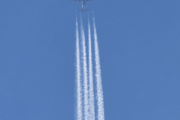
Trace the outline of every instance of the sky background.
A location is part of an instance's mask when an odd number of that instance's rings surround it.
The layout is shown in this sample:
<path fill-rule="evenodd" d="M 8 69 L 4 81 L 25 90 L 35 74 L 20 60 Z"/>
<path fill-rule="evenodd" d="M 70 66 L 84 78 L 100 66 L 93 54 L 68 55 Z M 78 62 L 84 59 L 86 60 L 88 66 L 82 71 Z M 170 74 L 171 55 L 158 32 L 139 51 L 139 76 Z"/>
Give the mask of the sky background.
<path fill-rule="evenodd" d="M 105 116 L 107 120 L 180 120 L 180 13 L 180 0 L 94 0 L 88 3 L 87 7 L 93 10 L 95 15 L 99 42 L 102 71 L 104 93 L 105 111 Z M 75 115 L 75 25 L 76 11 L 82 7 L 80 3 L 69 0 L 0 0 L 0 120 L 73 120 Z"/>

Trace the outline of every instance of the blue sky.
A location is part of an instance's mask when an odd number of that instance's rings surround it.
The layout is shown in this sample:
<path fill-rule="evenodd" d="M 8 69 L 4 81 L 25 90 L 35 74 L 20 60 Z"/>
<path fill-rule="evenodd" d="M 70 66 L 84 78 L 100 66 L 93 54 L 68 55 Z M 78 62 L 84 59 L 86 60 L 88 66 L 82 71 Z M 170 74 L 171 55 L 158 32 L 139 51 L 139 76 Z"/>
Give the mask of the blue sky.
<path fill-rule="evenodd" d="M 180 0 L 137 0 L 95 0 L 88 3 L 87 7 L 93 10 L 95 15 L 99 42 L 102 71 L 105 106 L 105 115 L 107 120 L 180 120 L 180 86 L 180 13 Z M 68 0 L 0 0 L 0 120 L 70 120 L 74 119 L 75 107 L 75 99 L 74 95 L 75 85 L 75 24 L 76 12 L 82 4 Z"/>

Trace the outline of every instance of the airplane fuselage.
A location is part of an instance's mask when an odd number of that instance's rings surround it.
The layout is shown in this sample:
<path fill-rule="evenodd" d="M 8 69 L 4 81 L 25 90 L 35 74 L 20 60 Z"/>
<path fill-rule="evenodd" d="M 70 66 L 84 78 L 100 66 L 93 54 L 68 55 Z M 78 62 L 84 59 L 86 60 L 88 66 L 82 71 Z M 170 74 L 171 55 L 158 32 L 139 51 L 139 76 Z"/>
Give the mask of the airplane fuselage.
<path fill-rule="evenodd" d="M 73 1 L 78 1 L 82 3 L 82 10 L 86 10 L 86 2 L 91 0 L 75 0 Z"/>
<path fill-rule="evenodd" d="M 82 9 L 85 9 L 86 7 L 86 0 L 82 0 Z"/>

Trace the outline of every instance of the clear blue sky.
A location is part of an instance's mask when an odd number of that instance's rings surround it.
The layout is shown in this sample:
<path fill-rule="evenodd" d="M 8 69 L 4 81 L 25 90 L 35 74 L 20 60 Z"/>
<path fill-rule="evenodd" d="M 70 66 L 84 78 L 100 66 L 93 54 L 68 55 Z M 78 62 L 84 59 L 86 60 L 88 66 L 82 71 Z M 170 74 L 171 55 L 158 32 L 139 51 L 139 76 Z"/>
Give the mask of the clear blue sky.
<path fill-rule="evenodd" d="M 88 3 L 87 7 L 93 10 L 95 14 L 99 41 L 101 60 L 104 92 L 105 108 L 105 115 L 107 120 L 180 120 L 180 13 L 180 0 L 95 0 Z M 82 6 L 78 3 L 68 0 L 0 0 L 0 120 L 73 120 L 74 116 L 75 96 L 74 98 L 75 80 L 75 24 L 76 10 Z"/>

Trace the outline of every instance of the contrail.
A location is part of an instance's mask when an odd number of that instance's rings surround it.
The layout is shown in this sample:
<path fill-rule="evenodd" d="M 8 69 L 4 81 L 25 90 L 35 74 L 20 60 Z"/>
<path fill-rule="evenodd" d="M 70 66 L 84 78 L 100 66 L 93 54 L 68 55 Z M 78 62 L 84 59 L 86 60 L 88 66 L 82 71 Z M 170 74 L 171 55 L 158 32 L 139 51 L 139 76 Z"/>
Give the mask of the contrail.
<path fill-rule="evenodd" d="M 92 48 L 91 43 L 91 31 L 89 19 L 88 20 L 88 33 L 89 47 L 89 116 L 90 120 L 95 120 L 95 116 L 94 103 L 94 94 L 93 79 L 93 68 L 92 65 L 93 67 L 92 58 L 92 50 L 91 46 Z"/>
<path fill-rule="evenodd" d="M 87 70 L 87 63 L 86 59 L 87 61 L 86 54 L 86 49 L 85 36 L 84 29 L 82 23 L 82 18 L 81 21 L 81 31 L 82 45 L 83 60 L 83 72 L 84 86 L 84 120 L 88 120 L 89 113 L 88 115 L 89 112 L 87 111 L 89 110 L 88 103 L 88 85 Z"/>
<path fill-rule="evenodd" d="M 95 55 L 95 65 L 96 73 L 95 77 L 96 75 L 97 93 L 97 97 L 98 113 L 98 120 L 105 120 L 104 113 L 104 108 L 103 93 L 102 83 L 101 72 L 100 59 L 99 54 L 98 41 L 97 37 L 97 33 L 96 29 L 95 20 L 93 16 L 93 20 L 94 34 L 94 39 Z"/>
<path fill-rule="evenodd" d="M 94 64 L 93 66 L 92 56 L 92 45 L 91 30 L 91 26 L 89 18 L 88 19 L 88 49 L 86 52 L 86 43 L 84 27 L 83 24 L 81 16 L 80 19 L 80 28 L 79 30 L 78 21 L 76 17 L 76 71 L 77 97 L 77 103 L 76 107 L 77 113 L 76 118 L 77 116 L 77 120 L 94 120 L 96 119 L 95 115 L 97 111 L 97 120 L 105 120 L 104 111 L 103 91 L 102 84 L 101 71 L 100 60 L 98 43 L 96 27 L 95 23 L 95 19 L 93 16 L 93 24 L 94 38 L 93 36 L 94 42 L 95 61 L 95 65 Z M 95 111 L 94 87 L 94 83 L 93 78 L 94 80 L 94 73 L 95 75 L 96 81 L 97 102 L 97 110 L 96 109 Z M 88 54 L 88 67 L 87 64 L 87 52 Z M 92 67 L 95 66 L 95 74 L 94 72 Z M 79 32 L 80 30 L 81 40 L 80 42 Z M 80 47 L 80 43 L 81 41 L 81 45 Z"/>
<path fill-rule="evenodd" d="M 76 20 L 76 78 L 77 90 L 77 94 L 76 92 L 77 96 L 77 104 L 76 108 L 77 112 L 77 120 L 82 120 L 82 98 L 81 91 L 82 93 L 81 86 L 81 73 L 80 66 L 81 68 L 80 63 L 80 55 L 79 42 L 79 38 L 78 25 L 77 18 Z"/>

